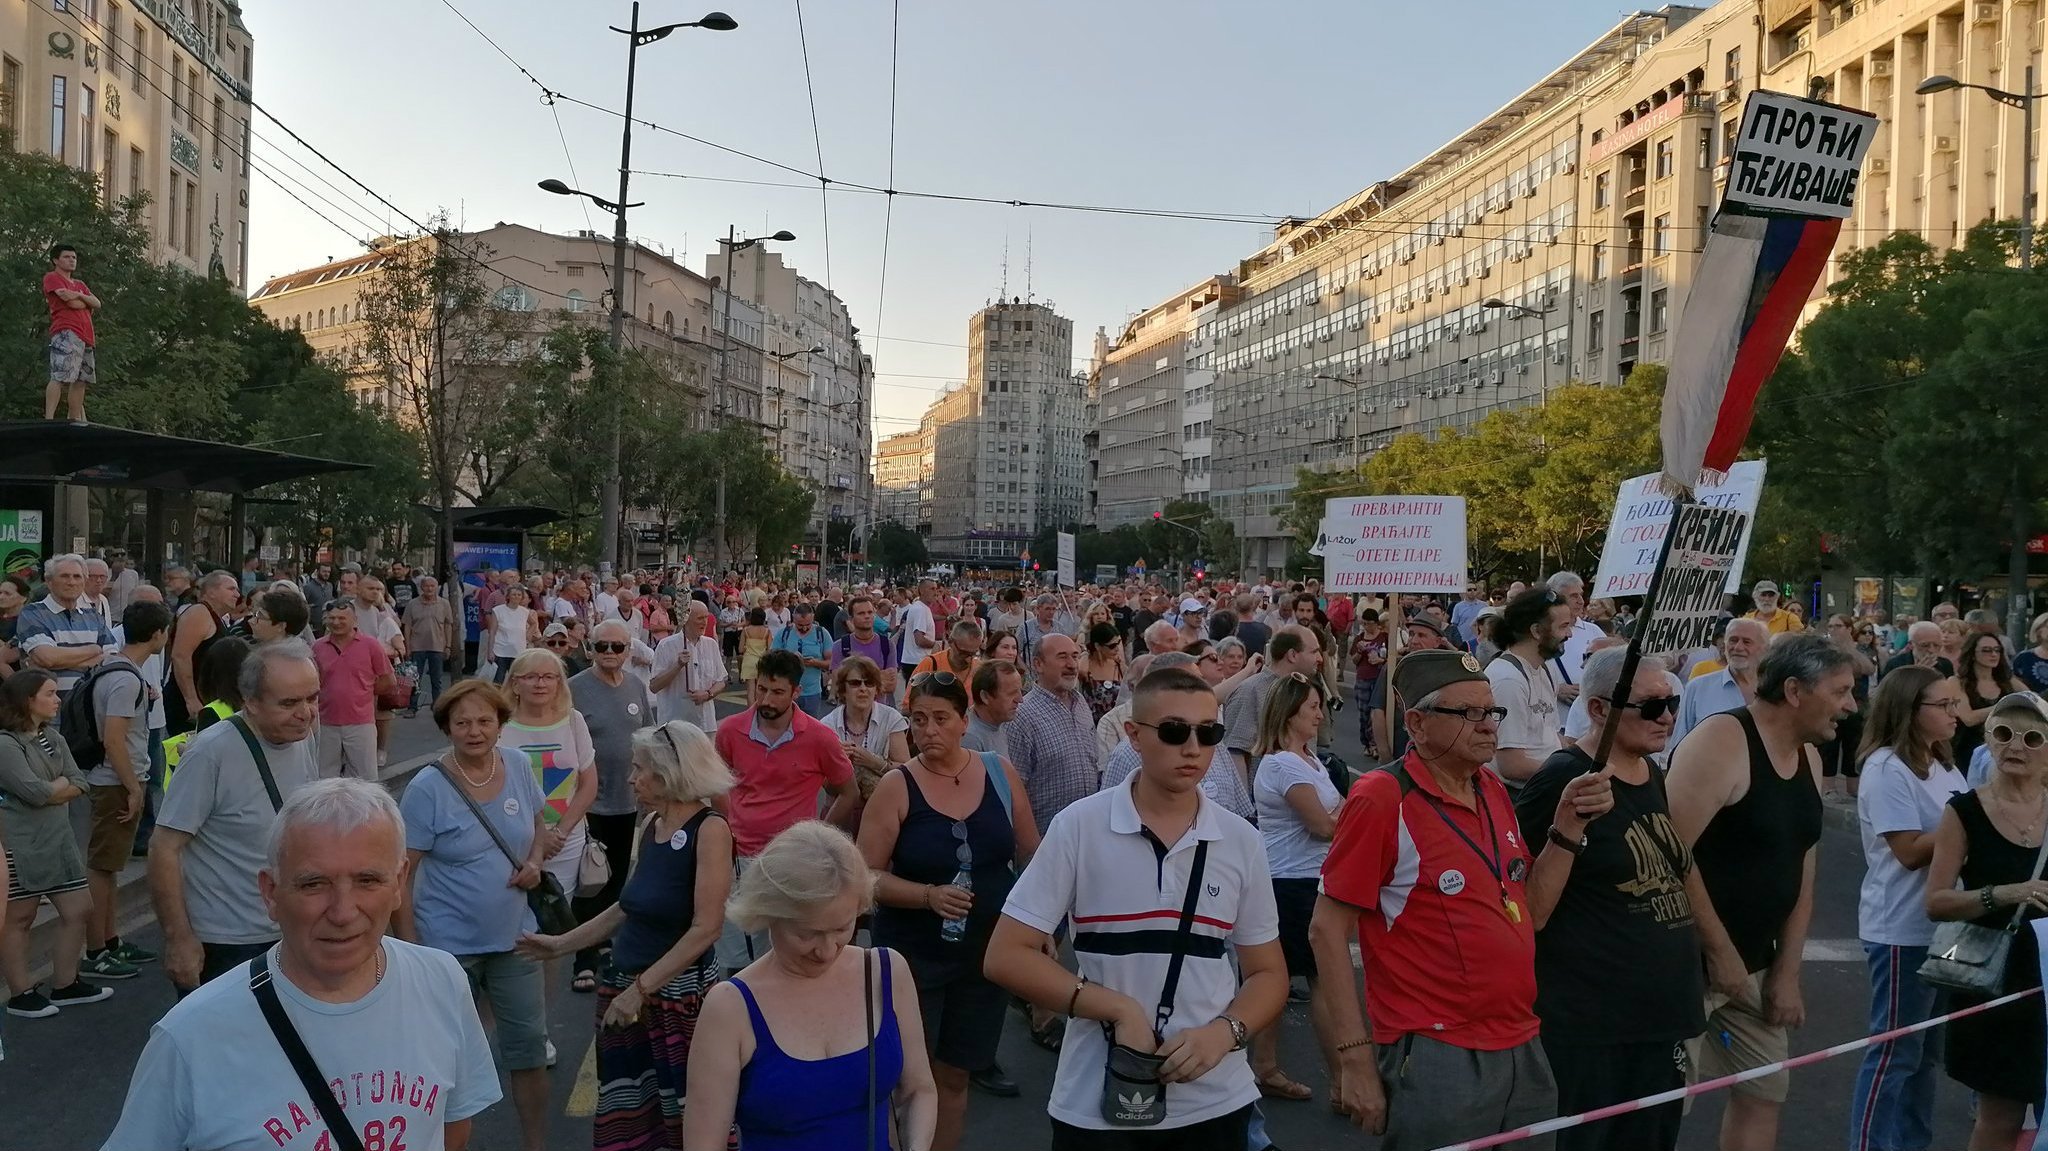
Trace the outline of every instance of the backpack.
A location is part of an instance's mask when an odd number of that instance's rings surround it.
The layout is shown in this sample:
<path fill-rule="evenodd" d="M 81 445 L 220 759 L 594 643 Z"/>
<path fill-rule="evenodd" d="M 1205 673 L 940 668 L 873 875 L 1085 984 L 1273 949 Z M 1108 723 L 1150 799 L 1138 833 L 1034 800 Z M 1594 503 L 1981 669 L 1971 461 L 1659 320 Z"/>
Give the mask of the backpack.
<path fill-rule="evenodd" d="M 99 721 L 93 705 L 93 688 L 104 675 L 114 672 L 128 672 L 136 677 L 138 685 L 137 709 L 146 716 L 147 684 L 139 669 L 130 662 L 95 667 L 78 681 L 61 702 L 57 724 L 79 769 L 88 771 L 105 763 L 105 746 L 101 738 Z"/>

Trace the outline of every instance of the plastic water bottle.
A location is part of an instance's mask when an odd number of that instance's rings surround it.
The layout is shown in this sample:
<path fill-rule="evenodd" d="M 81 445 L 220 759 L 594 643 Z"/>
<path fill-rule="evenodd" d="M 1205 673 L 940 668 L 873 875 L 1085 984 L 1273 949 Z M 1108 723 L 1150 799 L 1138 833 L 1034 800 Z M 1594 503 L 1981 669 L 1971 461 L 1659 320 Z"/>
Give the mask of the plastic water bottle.
<path fill-rule="evenodd" d="M 947 918 L 942 921 L 940 937 L 943 942 L 956 943 L 963 939 L 966 931 L 966 916 L 958 918 Z M 950 882 L 952 886 L 971 893 L 973 889 L 971 873 L 966 867 L 960 867 Z"/>

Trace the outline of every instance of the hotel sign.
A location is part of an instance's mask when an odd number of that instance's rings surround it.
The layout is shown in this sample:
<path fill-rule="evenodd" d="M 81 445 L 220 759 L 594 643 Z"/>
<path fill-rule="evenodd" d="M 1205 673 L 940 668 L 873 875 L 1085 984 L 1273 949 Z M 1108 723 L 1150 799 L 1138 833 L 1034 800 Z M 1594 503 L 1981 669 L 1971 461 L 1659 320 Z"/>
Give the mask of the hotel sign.
<path fill-rule="evenodd" d="M 1640 142 L 1649 135 L 1677 120 L 1686 107 L 1683 99 L 1673 99 L 1606 137 L 1589 149 L 1587 163 L 1592 164 L 1599 163 L 1619 151 Z"/>

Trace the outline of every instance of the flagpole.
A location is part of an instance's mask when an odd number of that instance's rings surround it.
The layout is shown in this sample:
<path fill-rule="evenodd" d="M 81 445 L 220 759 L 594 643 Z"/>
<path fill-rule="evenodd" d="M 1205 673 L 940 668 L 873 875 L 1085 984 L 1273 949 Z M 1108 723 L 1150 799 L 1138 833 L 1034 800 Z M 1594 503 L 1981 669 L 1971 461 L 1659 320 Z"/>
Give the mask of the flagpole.
<path fill-rule="evenodd" d="M 1642 656 L 1642 646 L 1654 614 L 1656 597 L 1664 576 L 1678 531 L 1680 517 L 1691 503 L 1689 499 L 1673 498 L 1672 512 L 1644 598 L 1644 604 L 1633 625 L 1619 678 L 1614 687 L 1595 753 L 1593 772 L 1605 771 L 1615 737 L 1619 718 L 1629 699 Z"/>

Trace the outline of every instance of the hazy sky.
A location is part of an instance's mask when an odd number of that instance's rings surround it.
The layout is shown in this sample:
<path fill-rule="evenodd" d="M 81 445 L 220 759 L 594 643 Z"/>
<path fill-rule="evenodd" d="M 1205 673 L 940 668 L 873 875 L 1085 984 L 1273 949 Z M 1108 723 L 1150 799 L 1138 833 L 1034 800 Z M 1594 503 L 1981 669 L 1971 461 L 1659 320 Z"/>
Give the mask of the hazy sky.
<path fill-rule="evenodd" d="M 636 116 L 813 174 L 906 190 L 1209 214 L 1312 214 L 1401 169 L 1526 88 L 1622 18 L 1616 5 L 1590 0 L 1015 0 L 900 0 L 894 182 L 889 179 L 891 5 L 881 0 L 812 0 L 802 8 L 824 160 L 818 163 L 794 0 L 712 0 L 740 22 L 735 32 L 682 31 L 641 51 Z M 910 428 L 937 390 L 964 373 L 966 319 L 1002 289 L 1029 291 L 1074 320 L 1076 356 L 1086 358 L 1093 334 L 1254 252 L 1271 237 L 1261 226 L 895 198 L 883 281 L 884 198 L 836 192 L 826 220 L 815 179 L 801 189 L 635 175 L 633 235 L 681 252 L 694 269 L 730 223 L 744 234 L 793 230 L 784 258 L 844 298 L 877 365 L 878 433 Z M 537 190 L 535 181 L 555 176 L 611 198 L 617 191 L 620 119 L 562 102 L 551 112 L 533 85 L 440 0 L 251 0 L 244 13 L 256 41 L 256 99 L 311 143 L 416 218 L 443 206 L 473 227 L 514 221 L 559 231 L 611 227 L 609 216 Z M 454 0 L 454 4 L 551 89 L 615 110 L 623 105 L 625 37 L 606 29 L 629 19 L 625 0 Z M 359 250 L 347 237 L 258 176 L 253 181 L 251 274 L 255 281 Z M 256 163 L 335 202 L 314 204 L 358 238 L 405 225 L 371 200 L 318 185 L 296 161 L 346 189 L 347 183 L 258 116 Z M 790 172 L 640 126 L 633 137 L 633 169 L 727 180 L 801 182 Z M 649 0 L 642 24 L 694 20 L 710 9 L 691 0 Z"/>

